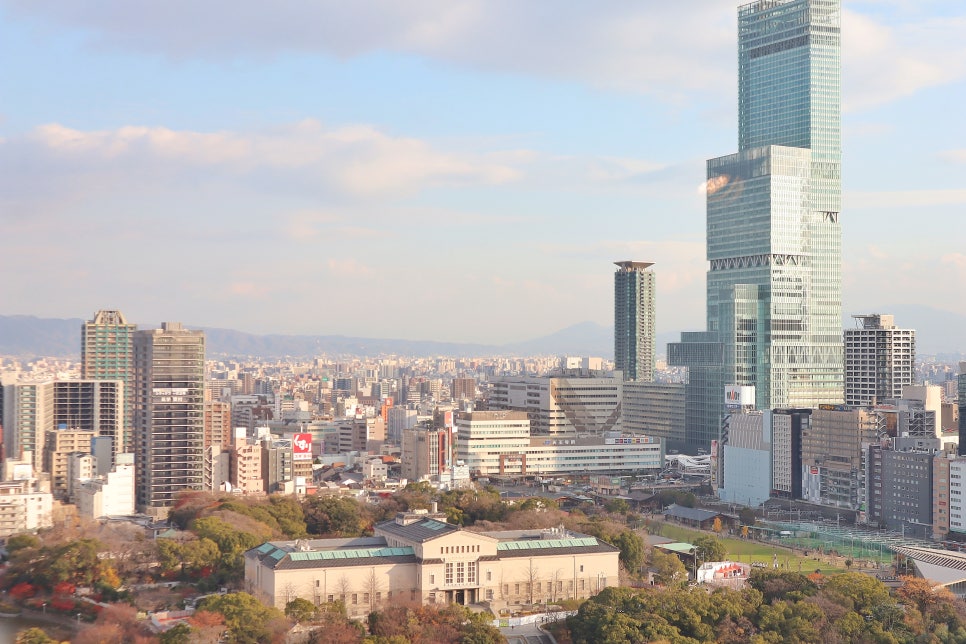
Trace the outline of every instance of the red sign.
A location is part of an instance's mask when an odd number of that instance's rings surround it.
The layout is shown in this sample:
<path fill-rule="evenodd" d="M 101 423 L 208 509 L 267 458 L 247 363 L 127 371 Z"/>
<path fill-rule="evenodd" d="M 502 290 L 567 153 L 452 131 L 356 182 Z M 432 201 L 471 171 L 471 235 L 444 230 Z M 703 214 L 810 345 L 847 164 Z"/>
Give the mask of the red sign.
<path fill-rule="evenodd" d="M 312 460 L 312 435 L 309 433 L 299 433 L 294 435 L 292 440 L 293 450 L 293 460 Z"/>

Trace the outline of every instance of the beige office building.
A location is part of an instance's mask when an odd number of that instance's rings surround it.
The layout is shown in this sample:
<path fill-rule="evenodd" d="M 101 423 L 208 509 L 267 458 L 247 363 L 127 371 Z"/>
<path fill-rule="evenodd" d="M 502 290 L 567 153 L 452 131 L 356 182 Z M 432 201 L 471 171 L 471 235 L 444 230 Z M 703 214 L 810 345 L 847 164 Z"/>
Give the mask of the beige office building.
<path fill-rule="evenodd" d="M 245 581 L 253 594 L 267 604 L 280 608 L 297 596 L 318 604 L 343 600 L 350 616 L 358 618 L 391 602 L 398 603 L 479 605 L 494 609 L 591 597 L 609 586 L 618 586 L 618 549 L 593 537 L 560 529 L 495 532 L 472 532 L 446 522 L 443 513 L 414 512 L 397 514 L 396 519 L 376 525 L 373 538 L 306 540 L 266 543 L 245 553 Z"/>

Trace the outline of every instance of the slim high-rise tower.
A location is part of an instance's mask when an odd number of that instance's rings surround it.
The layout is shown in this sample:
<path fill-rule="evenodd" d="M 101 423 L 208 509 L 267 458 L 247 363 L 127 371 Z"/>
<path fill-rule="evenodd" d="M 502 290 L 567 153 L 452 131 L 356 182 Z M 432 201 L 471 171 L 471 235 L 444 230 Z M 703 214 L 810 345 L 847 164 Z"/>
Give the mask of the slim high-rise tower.
<path fill-rule="evenodd" d="M 137 504 L 141 512 L 163 519 L 181 491 L 188 490 L 201 490 L 204 482 L 204 378 L 205 338 L 203 332 L 183 329 L 181 323 L 163 323 L 161 329 L 137 331 L 134 337 Z"/>
<path fill-rule="evenodd" d="M 130 451 L 133 445 L 134 399 L 133 337 L 136 330 L 136 325 L 128 323 L 122 313 L 116 310 L 100 310 L 95 314 L 94 318 L 82 325 L 81 358 L 82 379 L 93 380 L 120 380 L 123 384 L 123 396 L 122 431 L 120 435 L 113 436 L 115 453 Z"/>
<path fill-rule="evenodd" d="M 859 327 L 844 330 L 845 352 L 845 403 L 849 405 L 870 405 L 880 400 L 903 398 L 903 387 L 915 384 L 915 330 L 896 328 L 893 315 L 854 315 Z"/>
<path fill-rule="evenodd" d="M 615 294 L 615 308 L 614 319 L 615 333 L 614 348 L 616 369 L 622 371 L 625 381 L 652 381 L 654 377 L 655 359 L 655 274 L 647 269 L 654 264 L 646 262 L 623 261 L 614 263 L 619 267 L 614 276 Z"/>
<path fill-rule="evenodd" d="M 841 236 L 839 217 L 841 196 L 840 97 L 840 0 L 761 0 L 739 7 L 739 152 L 707 161 L 707 332 L 683 334 L 681 343 L 669 344 L 669 362 L 689 368 L 687 442 L 698 448 L 717 438 L 726 384 L 755 386 L 757 408 L 806 408 L 843 401 L 843 346 L 841 334 Z"/>

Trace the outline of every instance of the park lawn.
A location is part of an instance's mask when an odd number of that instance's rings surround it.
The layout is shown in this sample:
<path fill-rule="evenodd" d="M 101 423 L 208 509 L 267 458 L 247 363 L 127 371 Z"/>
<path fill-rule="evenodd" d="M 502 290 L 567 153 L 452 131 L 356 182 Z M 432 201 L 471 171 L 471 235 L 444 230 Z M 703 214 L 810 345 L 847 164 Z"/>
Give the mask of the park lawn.
<path fill-rule="evenodd" d="M 805 557 L 790 549 L 758 541 L 719 536 L 727 551 L 729 558 L 742 563 L 751 563 L 760 562 L 771 568 L 777 553 L 779 565 L 793 571 L 800 571 L 807 574 L 818 569 L 823 575 L 844 572 L 844 568 L 829 564 L 827 560 L 816 560 L 811 556 Z M 703 535 L 711 534 L 668 523 L 662 523 L 659 535 L 682 542 L 692 543 L 694 539 Z"/>

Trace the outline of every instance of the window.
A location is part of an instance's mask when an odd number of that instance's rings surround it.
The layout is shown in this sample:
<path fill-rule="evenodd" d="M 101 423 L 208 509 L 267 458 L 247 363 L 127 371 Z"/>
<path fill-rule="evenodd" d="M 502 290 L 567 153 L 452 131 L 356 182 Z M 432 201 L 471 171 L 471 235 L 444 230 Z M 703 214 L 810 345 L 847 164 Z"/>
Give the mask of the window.
<path fill-rule="evenodd" d="M 493 590 L 491 589 L 487 589 L 486 592 L 486 600 L 491 601 L 493 600 Z"/>
<path fill-rule="evenodd" d="M 486 579 L 487 581 L 491 581 L 492 577 L 492 572 L 489 570 L 487 570 L 486 573 Z"/>
<path fill-rule="evenodd" d="M 351 604 L 353 605 L 357 605 L 358 603 L 358 594 L 354 592 L 351 596 Z"/>
<path fill-rule="evenodd" d="M 432 574 L 430 576 L 430 582 L 431 584 L 435 584 L 435 576 L 436 575 Z"/>
<path fill-rule="evenodd" d="M 444 576 L 445 574 L 444 580 L 446 585 L 450 585 L 453 584 L 453 567 L 454 567 L 453 563 L 446 563 L 444 569 L 445 571 Z"/>
<path fill-rule="evenodd" d="M 316 580 L 315 582 L 315 586 L 318 587 L 320 587 L 320 580 Z"/>
<path fill-rule="evenodd" d="M 332 603 L 335 601 L 334 596 L 335 595 L 330 594 L 328 595 L 327 596 L 327 601 L 328 603 Z"/>
<path fill-rule="evenodd" d="M 469 562 L 467 565 L 467 582 L 470 584 L 475 584 L 477 579 L 478 562 Z"/>
<path fill-rule="evenodd" d="M 459 586 L 465 583 L 465 562 L 457 562 L 456 567 L 456 582 Z"/>
<path fill-rule="evenodd" d="M 584 565 L 580 565 L 579 570 L 581 571 L 579 572 L 584 572 Z"/>
<path fill-rule="evenodd" d="M 516 595 L 520 595 L 520 584 L 518 583 L 516 583 L 514 587 L 514 594 Z"/>
<path fill-rule="evenodd" d="M 370 602 L 370 594 L 367 592 L 363 594 L 363 602 L 367 604 Z"/>

